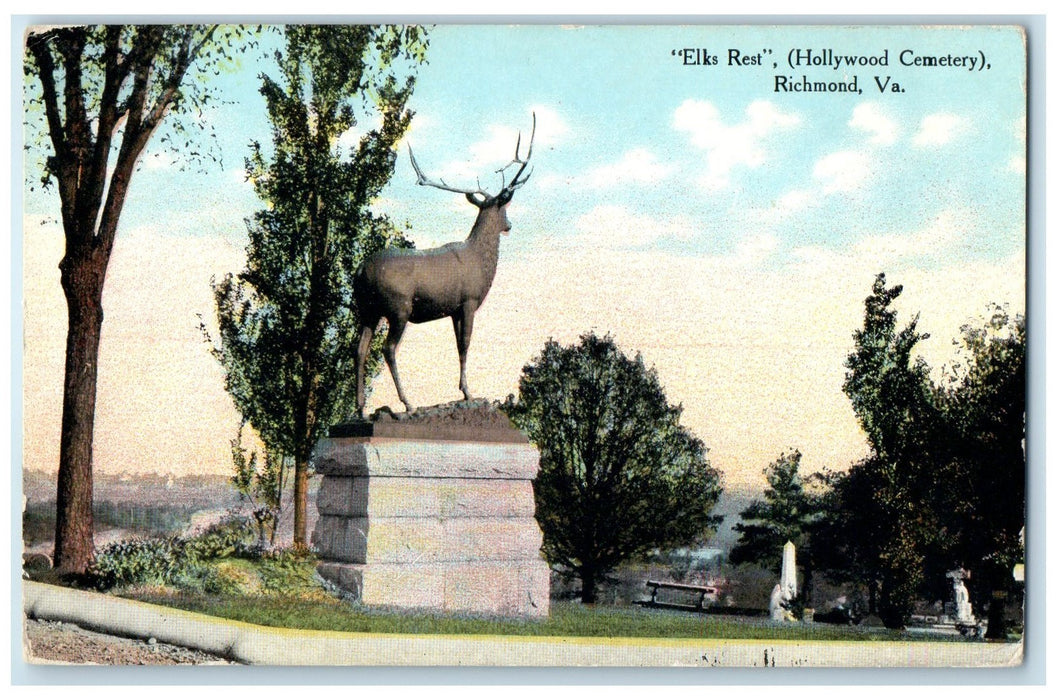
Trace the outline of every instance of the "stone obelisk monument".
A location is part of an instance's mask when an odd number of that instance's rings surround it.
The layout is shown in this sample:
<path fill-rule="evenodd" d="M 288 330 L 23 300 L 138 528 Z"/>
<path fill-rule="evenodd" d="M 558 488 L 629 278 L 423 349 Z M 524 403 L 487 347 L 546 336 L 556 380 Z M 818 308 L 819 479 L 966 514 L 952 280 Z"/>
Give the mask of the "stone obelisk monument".
<path fill-rule="evenodd" d="M 418 410 L 409 416 L 384 415 L 339 426 L 317 448 L 314 468 L 324 476 L 318 495 L 319 520 L 311 540 L 321 558 L 319 573 L 364 605 L 529 617 L 547 616 L 549 609 L 549 568 L 540 554 L 542 534 L 536 521 L 532 482 L 538 470 L 539 453 L 506 416 L 485 400 Z"/>

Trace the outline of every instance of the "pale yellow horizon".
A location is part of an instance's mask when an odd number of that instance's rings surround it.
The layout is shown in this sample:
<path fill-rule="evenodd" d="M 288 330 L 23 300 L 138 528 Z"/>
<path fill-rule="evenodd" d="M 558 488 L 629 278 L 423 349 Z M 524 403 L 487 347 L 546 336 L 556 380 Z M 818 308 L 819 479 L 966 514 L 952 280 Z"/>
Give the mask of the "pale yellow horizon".
<path fill-rule="evenodd" d="M 806 474 L 824 468 L 842 470 L 867 454 L 866 442 L 841 387 L 853 332 L 862 325 L 862 303 L 877 272 L 886 271 L 889 283 L 905 285 L 898 306 L 903 324 L 920 311 L 919 327 L 932 335 L 919 346 L 922 356 L 937 370 L 950 360 L 959 326 L 985 314 L 988 302 L 1007 302 L 1013 312 L 1024 312 L 1024 254 L 996 264 L 936 265 L 925 271 L 907 263 L 917 234 L 878 240 L 838 253 L 803 248 L 792 263 L 768 267 L 749 250 L 723 257 L 682 257 L 662 253 L 574 248 L 503 248 L 493 289 L 478 315 L 468 362 L 469 384 L 476 396 L 501 399 L 516 391 L 521 368 L 536 356 L 548 338 L 572 344 L 583 332 L 610 333 L 627 354 L 641 352 L 647 364 L 655 366 L 671 402 L 684 405 L 683 423 L 704 441 L 727 486 L 761 490 L 763 469 L 785 450 L 801 449 Z M 209 279 L 243 268 L 243 245 L 220 237 L 180 237 L 142 228 L 119 234 L 104 293 L 105 319 L 100 357 L 94 464 L 100 474 L 223 474 L 231 472 L 229 444 L 240 419 L 223 386 L 223 375 L 199 330 L 199 313 L 209 322 L 215 317 Z M 66 314 L 57 268 L 63 245 L 60 227 L 28 216 L 24 220 L 23 470 L 53 472 L 57 469 Z M 458 399 L 458 363 L 450 322 L 442 321 L 408 328 L 399 352 L 402 378 L 410 400 L 419 407 Z M 383 405 L 400 407 L 387 369 L 375 381 L 368 411 Z"/>

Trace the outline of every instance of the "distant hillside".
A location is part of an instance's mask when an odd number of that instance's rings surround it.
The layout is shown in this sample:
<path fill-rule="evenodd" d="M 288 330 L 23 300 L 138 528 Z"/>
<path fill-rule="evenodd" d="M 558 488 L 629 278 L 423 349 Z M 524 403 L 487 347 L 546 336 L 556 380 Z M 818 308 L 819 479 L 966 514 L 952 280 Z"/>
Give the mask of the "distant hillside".
<path fill-rule="evenodd" d="M 738 533 L 733 531 L 734 525 L 740 522 L 739 514 L 748 507 L 751 501 L 762 498 L 761 492 L 744 487 L 725 487 L 713 512 L 714 515 L 723 515 L 724 519 L 722 524 L 708 545 L 729 552 L 738 539 Z"/>
<path fill-rule="evenodd" d="M 169 475 L 139 475 L 133 476 L 97 475 L 93 481 L 95 503 L 166 505 L 182 510 L 218 512 L 237 506 L 239 502 L 238 494 L 225 474 L 174 477 Z M 760 493 L 744 487 L 729 487 L 724 489 L 713 513 L 724 516 L 723 523 L 707 545 L 729 552 L 739 537 L 732 529 L 739 520 L 739 515 L 754 499 L 762 497 Z M 23 492 L 30 506 L 55 503 L 56 497 L 56 476 L 45 472 L 28 471 L 23 473 Z M 309 499 L 310 521 L 315 519 L 316 491 L 320 478 L 311 478 Z M 287 507 L 285 515 L 289 516 L 292 509 Z"/>
<path fill-rule="evenodd" d="M 240 504 L 239 495 L 227 476 L 222 474 L 177 477 L 153 474 L 129 476 L 96 475 L 93 485 L 94 507 L 97 546 L 133 534 L 167 534 L 187 528 L 204 527 L 224 517 L 234 509 L 245 512 L 245 504 Z M 23 492 L 26 498 L 26 506 L 23 510 L 23 541 L 29 550 L 46 551 L 50 550 L 55 524 L 56 476 L 45 472 L 29 471 L 23 473 Z M 290 505 L 290 490 L 286 491 L 279 529 L 279 542 L 292 543 L 293 523 L 293 509 Z M 318 489 L 321 477 L 314 475 L 309 481 L 307 519 L 310 532 L 319 516 L 316 507 Z"/>
<path fill-rule="evenodd" d="M 185 476 L 177 477 L 153 474 L 130 476 L 98 474 L 93 479 L 93 499 L 98 502 L 106 501 L 128 503 L 157 503 L 164 502 L 196 508 L 228 507 L 238 502 L 238 495 L 230 481 L 230 477 L 222 474 Z M 47 503 L 56 501 L 57 482 L 54 474 L 37 471 L 25 471 L 23 475 L 23 493 L 29 503 Z"/>

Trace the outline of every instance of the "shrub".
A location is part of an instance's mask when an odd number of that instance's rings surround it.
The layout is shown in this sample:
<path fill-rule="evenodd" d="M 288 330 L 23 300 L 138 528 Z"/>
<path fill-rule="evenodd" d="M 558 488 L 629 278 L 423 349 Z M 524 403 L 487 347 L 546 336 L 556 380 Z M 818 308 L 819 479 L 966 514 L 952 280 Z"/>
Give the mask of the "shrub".
<path fill-rule="evenodd" d="M 185 547 L 189 556 L 195 560 L 214 559 L 240 555 L 247 551 L 247 543 L 253 536 L 253 530 L 247 518 L 239 516 L 231 516 L 206 528 L 200 532 L 194 533 L 185 540 Z"/>
<path fill-rule="evenodd" d="M 211 564 L 201 564 L 189 566 L 177 575 L 173 583 L 175 587 L 185 592 L 212 595 L 236 595 L 245 594 L 255 587 L 253 577 L 246 571 L 238 567 L 225 562 Z"/>
<path fill-rule="evenodd" d="M 98 551 L 88 574 L 98 588 L 104 590 L 122 586 L 155 583 L 163 584 L 171 582 L 178 569 L 182 564 L 182 544 L 179 538 L 134 538 L 108 544 Z"/>
<path fill-rule="evenodd" d="M 112 543 L 99 550 L 88 573 L 91 581 L 101 590 L 144 584 L 169 584 L 204 592 L 221 592 L 225 585 L 212 579 L 215 575 L 205 563 L 209 561 L 238 555 L 247 551 L 246 542 L 254 534 L 246 518 L 229 518 L 189 537 L 147 538 L 133 538 Z"/>

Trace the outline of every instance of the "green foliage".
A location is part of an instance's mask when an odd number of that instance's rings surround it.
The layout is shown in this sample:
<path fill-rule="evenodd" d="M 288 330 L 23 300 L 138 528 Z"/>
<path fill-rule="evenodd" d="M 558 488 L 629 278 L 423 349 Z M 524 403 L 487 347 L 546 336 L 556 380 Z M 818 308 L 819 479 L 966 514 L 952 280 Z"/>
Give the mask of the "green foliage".
<path fill-rule="evenodd" d="M 730 553 L 731 564 L 754 562 L 776 573 L 780 573 L 783 547 L 790 540 L 797 548 L 798 560 L 804 564 L 810 556 L 809 535 L 812 527 L 819 517 L 819 499 L 806 491 L 799 470 L 802 455 L 798 449 L 787 454 L 783 453 L 764 470 L 769 486 L 764 492 L 764 500 L 754 500 L 740 515 L 742 521 L 732 528 L 740 534 L 738 542 Z"/>
<path fill-rule="evenodd" d="M 139 584 L 163 583 L 171 579 L 183 563 L 179 558 L 179 540 L 175 538 L 136 538 L 112 543 L 103 547 L 96 555 L 95 560 L 89 570 L 89 576 L 95 580 L 98 587 L 102 590 Z"/>
<path fill-rule="evenodd" d="M 282 495 L 285 471 L 284 458 L 275 456 L 265 450 L 264 466 L 259 466 L 256 451 L 248 451 L 242 444 L 243 424 L 241 424 L 236 437 L 230 442 L 234 471 L 231 481 L 239 493 L 240 499 L 250 503 L 252 517 L 257 531 L 259 549 L 274 546 L 282 507 Z"/>
<path fill-rule="evenodd" d="M 137 585 L 152 584 L 190 585 L 196 590 L 206 590 L 211 574 L 204 570 L 206 562 L 244 552 L 247 539 L 253 533 L 245 519 L 232 518 L 221 522 L 188 537 L 176 536 L 126 539 L 109 544 L 97 551 L 95 559 L 88 572 L 97 587 L 103 590 Z"/>
<path fill-rule="evenodd" d="M 929 490 L 941 485 L 937 467 L 942 430 L 939 412 L 934 402 L 927 364 L 913 353 L 918 342 L 928 336 L 917 332 L 917 317 L 900 330 L 892 304 L 902 292 L 902 286 L 887 287 L 884 274 L 879 274 L 865 303 L 864 327 L 855 333 L 855 351 L 848 357 L 845 389 L 874 453 L 871 458 L 851 469 L 868 488 L 845 492 L 866 498 L 866 502 L 843 502 L 840 509 L 855 518 L 857 510 L 869 511 L 877 518 L 871 529 L 875 540 L 866 544 L 866 552 L 855 539 L 865 538 L 865 532 L 827 530 L 844 541 L 844 548 L 856 549 L 874 580 L 870 582 L 872 589 L 879 589 L 878 612 L 888 627 L 902 627 L 908 622 L 915 595 L 926 578 L 924 554 L 942 533 Z"/>
<path fill-rule="evenodd" d="M 415 27 L 353 25 L 287 26 L 285 51 L 275 54 L 281 77 L 260 76 L 273 132 L 271 154 L 255 141 L 245 167 L 263 206 L 248 222 L 247 269 L 213 284 L 220 338 L 213 352 L 226 371 L 226 387 L 243 417 L 259 433 L 268 454 L 289 456 L 295 463 L 295 542 L 302 545 L 307 461 L 323 430 L 351 413 L 355 402 L 354 362 L 358 317 L 351 291 L 354 275 L 365 258 L 388 245 L 408 245 L 386 216 L 370 208 L 393 173 L 397 144 L 408 128 L 413 114 L 406 108 L 415 80 L 405 75 L 425 56 L 425 30 Z M 356 128 L 363 132 L 347 154 L 340 141 Z M 377 372 L 380 351 L 376 347 L 369 369 Z"/>
<path fill-rule="evenodd" d="M 201 115 L 222 98 L 210 81 L 214 76 L 237 69 L 243 56 L 257 48 L 262 27 L 237 25 L 90 25 L 73 27 L 52 28 L 30 35 L 27 41 L 23 81 L 25 111 L 27 174 L 40 173 L 40 182 L 46 189 L 58 176 L 59 158 L 48 155 L 48 141 L 54 139 L 46 112 L 45 93 L 39 78 L 50 70 L 61 90 L 73 78 L 79 83 L 86 114 L 96 117 L 108 107 L 110 89 L 121 108 L 132 108 L 140 101 L 149 109 L 168 99 L 164 122 L 158 125 L 158 139 L 178 160 L 181 170 L 188 166 L 201 167 L 206 161 L 222 163 L 213 124 Z M 141 96 L 133 97 L 133 77 L 140 71 L 145 78 Z M 119 72 L 107 66 L 110 54 L 124 58 Z M 117 85 L 108 90 L 108 82 Z"/>
<path fill-rule="evenodd" d="M 58 476 L 55 565 L 58 570 L 78 574 L 86 572 L 92 558 L 92 446 L 103 289 L 121 215 L 139 158 L 164 121 L 172 125 L 172 134 L 181 134 L 182 122 L 178 115 L 204 106 L 209 93 L 185 85 L 190 70 L 216 70 L 229 59 L 228 49 L 242 38 L 244 28 L 195 25 L 118 25 L 96 26 L 73 24 L 35 28 L 27 33 L 25 45 L 27 172 L 40 172 L 43 185 L 56 181 L 65 243 L 59 279 L 69 311 Z M 183 149 L 191 158 L 200 157 L 187 138 Z"/>
<path fill-rule="evenodd" d="M 266 592 L 277 595 L 294 597 L 317 591 L 319 587 L 315 574 L 317 558 L 306 550 L 281 550 L 265 553 L 260 557 L 259 571 L 262 587 Z"/>
<path fill-rule="evenodd" d="M 230 517 L 212 525 L 200 532 L 183 539 L 184 549 L 188 557 L 196 560 L 215 559 L 233 556 L 245 551 L 247 543 L 252 533 L 249 523 L 242 517 Z"/>
<path fill-rule="evenodd" d="M 709 515 L 720 493 L 719 474 L 706 460 L 704 445 L 678 422 L 682 408 L 670 406 L 654 369 L 647 369 L 641 355 L 632 360 L 622 353 L 610 337 L 600 338 L 591 333 L 582 336 L 578 345 L 566 347 L 549 340 L 539 357 L 523 369 L 518 400 L 508 402 L 508 413 L 541 451 L 541 464 L 535 487 L 538 519 L 544 534 L 543 553 L 552 566 L 571 572 L 581 580 L 583 602 L 594 602 L 596 584 L 618 564 L 656 549 L 689 544 L 702 538 L 719 520 Z"/>
<path fill-rule="evenodd" d="M 950 432 L 952 482 L 958 487 L 947 490 L 949 497 L 946 507 L 951 516 L 948 528 L 957 545 L 957 560 L 976 572 L 975 583 L 981 585 L 980 573 L 986 572 L 989 585 L 1008 586 L 1012 566 L 1024 558 L 1019 533 L 1025 522 L 1025 459 L 1024 444 L 1026 385 L 1026 329 L 1024 316 L 1011 316 L 1004 307 L 992 307 L 990 318 L 978 323 L 964 325 L 959 341 L 960 361 L 949 370 L 944 384 L 937 388 L 939 403 Z"/>
<path fill-rule="evenodd" d="M 873 454 L 843 474 L 822 475 L 831 490 L 824 498 L 828 516 L 818 529 L 820 564 L 833 575 L 865 583 L 871 592 L 871 610 L 877 610 L 887 626 L 905 626 L 917 597 L 939 598 L 948 594 L 943 572 L 961 566 L 984 574 L 973 578 L 977 600 L 1009 581 L 1012 564 L 1020 554 L 1018 534 L 1024 523 L 1024 320 L 997 306 L 988 322 L 962 327 L 961 360 L 948 370 L 944 383 L 933 383 L 927 363 L 913 355 L 916 344 L 925 337 L 916 331 L 916 319 L 900 330 L 891 304 L 902 292 L 901 286 L 887 287 L 884 275 L 878 275 L 867 301 L 863 329 L 855 334 L 856 349 L 848 358 L 845 388 L 870 444 Z"/>

